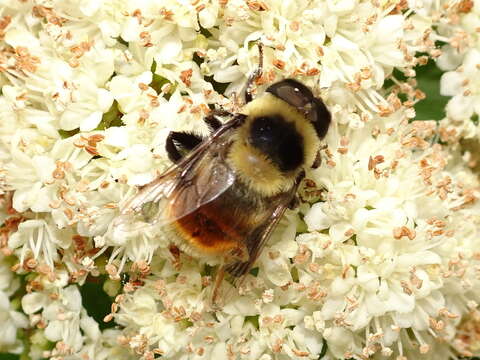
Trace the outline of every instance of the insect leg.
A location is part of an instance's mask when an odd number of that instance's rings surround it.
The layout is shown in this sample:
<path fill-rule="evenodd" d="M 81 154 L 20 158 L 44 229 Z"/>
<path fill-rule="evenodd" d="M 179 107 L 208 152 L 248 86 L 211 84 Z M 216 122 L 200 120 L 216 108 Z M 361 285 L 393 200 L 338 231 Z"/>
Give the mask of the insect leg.
<path fill-rule="evenodd" d="M 295 195 L 291 200 L 288 205 L 288 208 L 292 210 L 293 210 L 299 206 L 300 204 L 300 199 L 298 195 Z"/>
<path fill-rule="evenodd" d="M 318 151 L 316 155 L 316 157 L 311 167 L 314 169 L 316 169 L 321 166 L 322 162 L 321 151 L 327 149 L 328 147 L 328 145 L 323 145 Z"/>
<path fill-rule="evenodd" d="M 223 280 L 225 276 L 225 269 L 223 264 L 219 268 L 217 273 L 215 277 L 215 281 L 213 291 L 211 297 L 211 305 L 214 310 L 219 309 L 223 306 L 222 302 L 221 285 Z"/>
<path fill-rule="evenodd" d="M 192 134 L 183 132 L 179 132 L 171 131 L 166 140 L 165 148 L 167 152 L 169 158 L 172 162 L 176 163 L 180 160 L 190 151 L 203 141 L 202 137 Z"/>
<path fill-rule="evenodd" d="M 295 190 L 295 193 L 289 203 L 288 206 L 289 209 L 294 209 L 299 205 L 300 201 L 300 200 Z M 298 190 L 298 187 L 301 182 L 305 177 L 305 175 L 306 175 L 304 170 L 302 170 L 297 176 L 295 183 L 296 183 L 296 187 Z"/>
<path fill-rule="evenodd" d="M 205 116 L 204 121 L 207 125 L 211 133 L 212 132 L 216 130 L 221 127 L 222 123 L 213 115 L 210 115 L 206 117 Z"/>
<path fill-rule="evenodd" d="M 210 112 L 209 115 L 204 118 L 204 122 L 206 123 L 210 130 L 212 132 L 216 130 L 222 126 L 222 123 L 219 121 L 217 117 L 220 117 L 233 116 L 233 114 L 225 110 L 219 109 L 215 109 Z"/>
<path fill-rule="evenodd" d="M 319 150 L 316 155 L 315 159 L 311 167 L 312 169 L 316 169 L 321 166 L 322 162 L 321 154 Z"/>
<path fill-rule="evenodd" d="M 253 98 L 252 92 L 254 83 L 262 76 L 263 70 L 263 45 L 260 41 L 257 44 L 259 52 L 259 65 L 257 69 L 250 75 L 247 81 L 247 84 L 245 92 L 245 101 L 246 103 L 250 102 Z"/>

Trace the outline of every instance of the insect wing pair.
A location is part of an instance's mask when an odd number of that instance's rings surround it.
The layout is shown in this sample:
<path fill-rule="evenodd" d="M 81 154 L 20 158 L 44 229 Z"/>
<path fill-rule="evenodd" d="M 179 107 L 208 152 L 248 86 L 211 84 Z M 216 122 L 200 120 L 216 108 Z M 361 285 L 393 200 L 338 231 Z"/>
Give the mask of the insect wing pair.
<path fill-rule="evenodd" d="M 130 237 L 146 232 L 157 233 L 190 216 L 201 215 L 201 210 L 207 206 L 214 205 L 226 192 L 231 191 L 237 180 L 237 174 L 226 162 L 228 144 L 236 127 L 243 121 L 243 116 L 238 115 L 220 127 L 196 147 L 178 163 L 152 182 L 144 186 L 130 199 L 123 206 L 120 214 L 113 222 L 113 236 Z M 229 275 L 234 286 L 238 286 L 252 267 L 273 230 L 294 197 L 297 187 L 295 186 L 290 190 L 270 199 L 267 205 L 263 204 L 261 210 L 255 209 L 235 208 L 236 204 L 232 203 L 225 220 L 230 222 L 230 226 L 242 230 L 245 235 L 238 244 L 238 248 L 224 254 L 221 266 L 218 270 L 211 300 L 214 305 L 219 305 L 224 294 L 219 290 L 225 274 Z M 261 220 L 254 226 L 245 230 L 245 224 L 239 224 L 252 215 L 247 212 L 260 213 Z M 220 241 L 213 239 L 212 248 L 221 247 Z M 239 212 L 232 217 L 234 211 Z"/>

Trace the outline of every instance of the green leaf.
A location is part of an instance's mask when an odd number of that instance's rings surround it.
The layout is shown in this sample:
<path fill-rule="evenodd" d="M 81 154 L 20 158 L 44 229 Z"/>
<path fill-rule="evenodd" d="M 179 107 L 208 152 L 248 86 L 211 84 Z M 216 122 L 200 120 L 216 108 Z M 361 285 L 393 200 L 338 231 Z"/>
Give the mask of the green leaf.
<path fill-rule="evenodd" d="M 20 358 L 20 356 L 18 355 L 6 353 L 0 353 L 0 360 L 19 360 Z"/>
<path fill-rule="evenodd" d="M 80 289 L 82 297 L 82 303 L 88 314 L 96 320 L 101 330 L 112 327 L 115 325 L 113 321 L 106 323 L 103 321 L 104 317 L 110 313 L 111 305 L 113 303 L 112 299 L 103 291 L 103 285 L 106 280 L 106 276 L 102 276 L 100 277 L 89 277 L 85 283 Z"/>
<path fill-rule="evenodd" d="M 212 84 L 212 85 L 215 90 L 216 91 L 221 94 L 224 94 L 227 87 L 228 87 L 229 83 L 220 83 L 214 80 L 213 76 L 205 76 L 204 79 L 206 81 Z"/>
<path fill-rule="evenodd" d="M 319 355 L 318 360 L 322 359 L 325 356 L 328 349 L 328 345 L 325 339 L 323 339 L 322 348 L 321 353 Z"/>
<path fill-rule="evenodd" d="M 440 95 L 440 78 L 443 73 L 436 65 L 434 61 L 430 61 L 426 66 L 418 66 L 415 68 L 416 72 L 416 77 L 418 84 L 418 88 L 426 94 L 426 98 L 420 101 L 415 105 L 416 115 L 415 120 L 440 120 L 445 117 L 445 107 L 450 97 Z"/>
<path fill-rule="evenodd" d="M 65 130 L 59 129 L 58 132 L 62 139 L 65 139 L 75 135 L 78 133 L 79 133 L 79 128 L 71 130 Z"/>
<path fill-rule="evenodd" d="M 255 316 L 245 316 L 245 322 L 249 322 L 250 323 L 257 329 L 259 329 L 259 316 L 257 315 L 253 315 Z"/>
<path fill-rule="evenodd" d="M 255 267 L 253 268 L 248 272 L 252 275 L 256 277 L 258 275 L 259 269 L 258 267 Z"/>
<path fill-rule="evenodd" d="M 102 119 L 98 126 L 97 126 L 96 130 L 104 130 L 111 127 L 124 125 L 121 119 L 122 114 L 119 110 L 117 101 L 114 101 L 111 107 L 107 112 L 103 114 Z"/>

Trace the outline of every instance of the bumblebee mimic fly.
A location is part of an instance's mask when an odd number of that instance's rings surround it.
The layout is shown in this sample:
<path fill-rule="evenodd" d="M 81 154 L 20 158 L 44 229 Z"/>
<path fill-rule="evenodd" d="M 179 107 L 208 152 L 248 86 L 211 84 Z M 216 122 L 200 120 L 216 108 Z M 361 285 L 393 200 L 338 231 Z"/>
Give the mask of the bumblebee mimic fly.
<path fill-rule="evenodd" d="M 159 227 L 178 248 L 195 257 L 222 259 L 217 271 L 212 300 L 214 304 L 218 304 L 221 283 L 225 275 L 230 275 L 235 286 L 239 284 L 244 275 L 248 273 L 284 212 L 293 203 L 299 183 L 303 178 L 305 169 L 313 166 L 320 146 L 320 140 L 326 135 L 331 119 L 330 113 L 320 99 L 315 97 L 310 89 L 296 80 L 286 79 L 270 85 L 263 95 L 253 98 L 252 89 L 254 81 L 262 75 L 262 49 L 259 45 L 260 55 L 260 67 L 248 80 L 245 93 L 245 104 L 237 114 L 223 111 L 214 111 L 204 119 L 212 133 L 206 139 L 188 132 L 170 132 L 166 140 L 166 150 L 169 157 L 175 164 L 162 175 L 143 187 L 125 205 L 113 223 L 114 228 L 127 231 L 133 223 L 146 227 L 152 226 Z M 218 118 L 226 118 L 227 122 L 221 123 Z"/>

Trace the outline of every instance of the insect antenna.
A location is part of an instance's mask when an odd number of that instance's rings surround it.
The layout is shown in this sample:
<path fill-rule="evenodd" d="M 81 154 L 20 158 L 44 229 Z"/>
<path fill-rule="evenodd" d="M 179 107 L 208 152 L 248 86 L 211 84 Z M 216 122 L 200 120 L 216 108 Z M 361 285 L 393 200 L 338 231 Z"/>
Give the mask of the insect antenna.
<path fill-rule="evenodd" d="M 263 45 L 262 41 L 257 43 L 259 54 L 259 63 L 258 67 L 249 77 L 247 81 L 247 84 L 245 92 L 245 101 L 246 103 L 250 102 L 253 98 L 253 87 L 255 82 L 259 79 L 260 79 L 263 73 Z"/>

